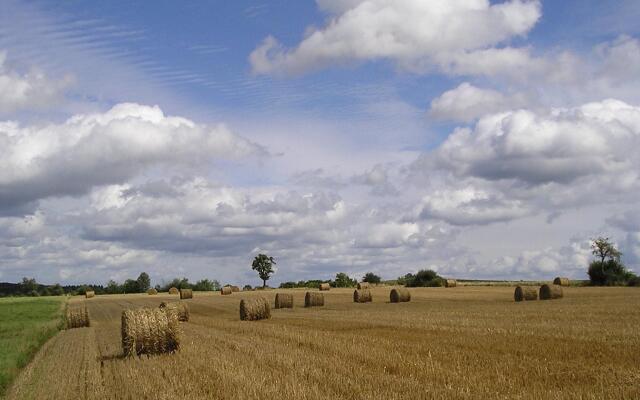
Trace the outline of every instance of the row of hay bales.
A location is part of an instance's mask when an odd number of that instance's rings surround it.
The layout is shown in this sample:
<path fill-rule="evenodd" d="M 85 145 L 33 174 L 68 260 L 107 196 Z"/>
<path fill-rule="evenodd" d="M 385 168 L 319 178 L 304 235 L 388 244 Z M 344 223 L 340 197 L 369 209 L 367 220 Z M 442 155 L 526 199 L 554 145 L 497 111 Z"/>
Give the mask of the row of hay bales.
<path fill-rule="evenodd" d="M 563 291 L 562 286 L 554 284 L 543 284 L 539 289 L 535 287 L 531 286 L 516 286 L 514 293 L 514 299 L 516 302 L 537 300 L 538 299 L 543 300 L 558 299 L 563 297 Z"/>

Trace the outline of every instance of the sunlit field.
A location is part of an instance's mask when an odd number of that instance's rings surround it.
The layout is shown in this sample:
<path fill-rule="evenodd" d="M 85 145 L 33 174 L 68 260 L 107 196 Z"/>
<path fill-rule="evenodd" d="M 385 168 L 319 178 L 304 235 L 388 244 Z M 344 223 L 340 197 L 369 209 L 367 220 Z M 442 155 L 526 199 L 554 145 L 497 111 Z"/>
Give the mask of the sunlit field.
<path fill-rule="evenodd" d="M 312 399 L 413 398 L 624 399 L 640 398 L 640 291 L 633 288 L 565 288 L 565 298 L 558 300 L 514 303 L 512 287 L 413 288 L 411 303 L 389 304 L 387 287 L 373 288 L 373 303 L 353 304 L 351 289 L 333 289 L 325 294 L 325 307 L 303 309 L 304 290 L 287 290 L 295 296 L 295 309 L 272 310 L 272 319 L 255 322 L 241 322 L 238 314 L 239 300 L 264 295 L 272 302 L 276 291 L 235 293 L 227 297 L 216 293 L 197 293 L 189 303 L 192 320 L 183 324 L 182 348 L 175 354 L 123 358 L 121 345 L 120 318 L 123 308 L 157 307 L 160 302 L 175 296 L 121 295 L 71 300 L 88 303 L 92 327 L 66 330 L 47 343 L 16 382 L 9 395 L 9 399 L 62 399 L 73 398 L 136 399 L 145 398 L 242 399 L 249 398 Z"/>

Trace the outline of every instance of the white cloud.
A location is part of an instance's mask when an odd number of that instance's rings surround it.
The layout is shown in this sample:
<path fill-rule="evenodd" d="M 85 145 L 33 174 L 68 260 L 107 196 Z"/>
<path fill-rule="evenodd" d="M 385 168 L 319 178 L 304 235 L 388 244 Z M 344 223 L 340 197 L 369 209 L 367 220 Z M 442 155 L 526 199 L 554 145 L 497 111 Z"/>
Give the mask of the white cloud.
<path fill-rule="evenodd" d="M 335 14 L 324 28 L 310 31 L 295 49 L 287 49 L 271 36 L 267 37 L 260 46 L 251 53 L 250 59 L 254 72 L 260 74 L 297 74 L 335 64 L 382 59 L 394 60 L 401 68 L 417 71 L 428 70 L 446 65 L 467 54 L 493 47 L 514 37 L 525 35 L 536 23 L 541 15 L 540 2 L 515 0 L 493 5 L 487 0 L 440 0 L 434 1 L 410 0 L 402 1 L 386 0 L 340 1 L 319 1 L 320 8 Z M 493 56 L 501 54 L 502 49 L 493 49 Z"/>
<path fill-rule="evenodd" d="M 55 125 L 22 127 L 16 123 L 8 122 L 0 123 L 0 146 L 2 153 L 0 164 L 3 173 L 0 177 L 0 206 L 10 207 L 35 201 L 51 196 L 79 195 L 87 193 L 94 186 L 123 183 L 153 166 L 165 165 L 173 167 L 205 164 L 210 160 L 239 158 L 254 153 L 264 153 L 262 148 L 230 132 L 224 125 L 204 126 L 180 117 L 165 116 L 160 108 L 128 103 L 122 103 L 103 113 L 73 116 L 64 123 Z"/>
<path fill-rule="evenodd" d="M 27 73 L 22 74 L 8 67 L 7 62 L 7 51 L 0 51 L 0 113 L 9 113 L 17 110 L 52 105 L 61 97 L 62 92 L 71 82 L 71 78 L 67 77 L 61 80 L 50 80 L 40 71 L 33 69 Z"/>

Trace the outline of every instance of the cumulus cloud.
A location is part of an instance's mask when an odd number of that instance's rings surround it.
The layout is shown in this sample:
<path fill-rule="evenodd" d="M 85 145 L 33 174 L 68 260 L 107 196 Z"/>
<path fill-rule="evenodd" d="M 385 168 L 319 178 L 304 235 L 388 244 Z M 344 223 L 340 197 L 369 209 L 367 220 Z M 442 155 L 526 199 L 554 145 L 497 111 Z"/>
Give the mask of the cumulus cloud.
<path fill-rule="evenodd" d="M 61 124 L 23 127 L 13 122 L 0 123 L 0 146 L 2 154 L 0 165 L 3 173 L 0 177 L 0 204 L 5 208 L 15 208 L 50 196 L 73 196 L 85 194 L 93 187 L 108 184 L 123 183 L 151 167 L 160 165 L 183 166 L 202 164 L 215 159 L 232 159 L 265 152 L 261 147 L 230 132 L 224 125 L 212 126 L 199 125 L 187 119 L 165 115 L 159 108 L 127 103 L 122 103 L 104 113 L 76 115 Z"/>
<path fill-rule="evenodd" d="M 371 193 L 378 196 L 394 196 L 399 194 L 399 191 L 392 181 L 389 170 L 392 167 L 388 165 L 377 164 L 370 170 L 355 176 L 351 179 L 353 183 L 365 185 L 371 188 Z"/>
<path fill-rule="evenodd" d="M 267 37 L 260 46 L 251 53 L 250 59 L 254 72 L 260 74 L 298 74 L 333 64 L 386 59 L 394 61 L 402 68 L 415 71 L 421 71 L 444 67 L 450 64 L 472 65 L 461 59 L 475 52 L 492 49 L 492 56 L 502 55 L 502 50 L 494 47 L 515 37 L 525 35 L 536 23 L 541 15 L 541 4 L 537 1 L 514 0 L 498 4 L 492 4 L 487 0 L 466 0 L 452 1 L 442 0 L 426 2 L 419 0 L 396 1 L 392 0 L 374 0 L 352 1 L 329 0 L 318 2 L 321 9 L 334 14 L 323 29 L 310 29 L 304 39 L 294 49 L 287 49 L 272 36 Z M 507 49 L 510 54 L 514 49 Z"/>
<path fill-rule="evenodd" d="M 59 80 L 52 80 L 46 77 L 45 74 L 35 69 L 23 74 L 10 68 L 7 64 L 7 51 L 0 51 L 0 114 L 5 113 L 9 113 L 21 109 L 39 107 L 50 105 L 57 101 L 66 87 L 68 87 L 72 80 L 69 76 Z"/>

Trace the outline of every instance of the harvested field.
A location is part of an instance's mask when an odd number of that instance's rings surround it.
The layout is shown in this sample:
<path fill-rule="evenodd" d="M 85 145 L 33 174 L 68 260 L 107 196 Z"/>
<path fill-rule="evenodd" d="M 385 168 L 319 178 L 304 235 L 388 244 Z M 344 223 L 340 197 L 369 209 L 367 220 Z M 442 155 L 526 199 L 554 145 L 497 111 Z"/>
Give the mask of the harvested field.
<path fill-rule="evenodd" d="M 636 288 L 565 287 L 563 301 L 534 301 L 518 303 L 513 302 L 514 287 L 458 287 L 455 291 L 442 288 L 411 288 L 411 303 L 389 304 L 389 288 L 372 288 L 373 302 L 363 306 L 353 303 L 353 288 L 325 292 L 325 307 L 272 310 L 272 317 L 254 324 L 238 320 L 238 299 L 255 299 L 265 295 L 260 292 L 242 292 L 236 296 L 221 296 L 217 293 L 198 292 L 190 302 L 191 321 L 180 324 L 183 333 L 180 351 L 173 354 L 123 358 L 120 340 L 120 317 L 123 309 L 153 307 L 176 298 L 166 294 L 104 295 L 87 302 L 92 327 L 63 331 L 46 344 L 9 392 L 8 399 L 255 399 L 276 398 L 282 400 L 323 399 L 525 399 L 640 399 L 640 362 L 640 291 Z M 304 304 L 305 290 L 279 290 L 293 295 L 295 304 Z"/>

